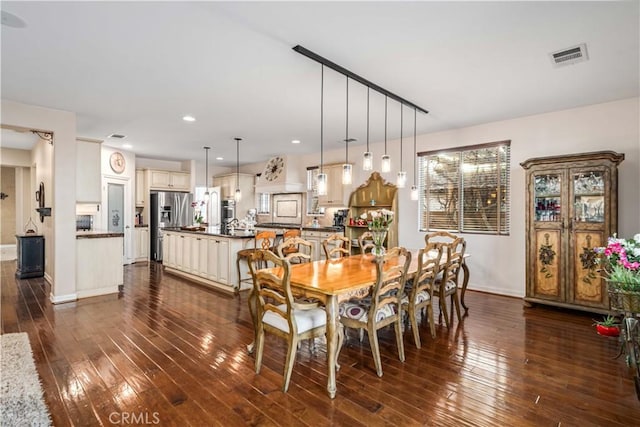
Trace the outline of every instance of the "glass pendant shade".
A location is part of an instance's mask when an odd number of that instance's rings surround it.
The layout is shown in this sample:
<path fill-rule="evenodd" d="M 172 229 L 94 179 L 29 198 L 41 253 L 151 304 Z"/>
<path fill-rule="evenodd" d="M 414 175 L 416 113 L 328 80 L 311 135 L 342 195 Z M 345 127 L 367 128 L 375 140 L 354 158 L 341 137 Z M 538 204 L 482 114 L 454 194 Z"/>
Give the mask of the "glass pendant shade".
<path fill-rule="evenodd" d="M 384 173 L 390 172 L 391 168 L 391 160 L 389 155 L 386 154 L 382 156 L 381 171 Z"/>
<path fill-rule="evenodd" d="M 396 184 L 398 188 L 405 188 L 407 176 L 406 171 L 399 171 L 397 174 L 397 179 Z"/>
<path fill-rule="evenodd" d="M 325 173 L 319 173 L 317 176 L 317 193 L 320 197 L 321 196 L 327 195 L 327 174 Z"/>
<path fill-rule="evenodd" d="M 352 182 L 352 165 L 350 164 L 345 164 L 343 165 L 342 178 L 342 184 L 345 185 L 350 185 Z"/>
<path fill-rule="evenodd" d="M 368 171 L 372 170 L 373 166 L 373 156 L 372 152 L 368 151 L 364 153 L 363 158 L 363 169 L 364 171 Z"/>
<path fill-rule="evenodd" d="M 418 188 L 416 185 L 412 185 L 411 188 L 411 195 L 410 193 L 411 200 L 416 201 L 418 200 Z"/>
<path fill-rule="evenodd" d="M 242 196 L 241 191 L 239 188 L 235 190 L 234 200 L 237 202 L 241 201 Z"/>

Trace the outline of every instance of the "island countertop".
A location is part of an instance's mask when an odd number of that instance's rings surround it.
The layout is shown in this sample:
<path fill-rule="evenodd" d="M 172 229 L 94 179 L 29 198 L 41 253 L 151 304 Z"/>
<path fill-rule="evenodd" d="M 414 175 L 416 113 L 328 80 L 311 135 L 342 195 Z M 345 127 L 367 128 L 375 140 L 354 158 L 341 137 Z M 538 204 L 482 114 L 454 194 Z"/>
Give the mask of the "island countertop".
<path fill-rule="evenodd" d="M 88 230 L 84 231 L 76 231 L 76 239 L 80 239 L 89 238 L 87 239 L 96 238 L 107 238 L 124 237 L 124 233 L 120 232 L 111 232 L 103 230 Z"/>
<path fill-rule="evenodd" d="M 169 227 L 161 229 L 166 232 L 173 232 L 194 234 L 201 235 L 213 236 L 229 238 L 236 239 L 253 239 L 255 236 L 255 231 L 243 230 L 238 230 L 233 233 L 222 232 L 219 227 L 209 226 L 211 227 L 203 227 L 204 229 L 197 230 L 193 229 L 189 229 L 177 227 Z"/>

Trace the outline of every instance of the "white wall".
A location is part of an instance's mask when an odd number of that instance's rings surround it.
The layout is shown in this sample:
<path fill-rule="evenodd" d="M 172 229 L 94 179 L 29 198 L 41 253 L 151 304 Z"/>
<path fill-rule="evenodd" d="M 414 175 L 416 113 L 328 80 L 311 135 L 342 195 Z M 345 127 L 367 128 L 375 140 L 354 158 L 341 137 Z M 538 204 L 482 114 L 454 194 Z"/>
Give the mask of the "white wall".
<path fill-rule="evenodd" d="M 610 150 L 625 154 L 625 159 L 619 167 L 619 208 L 618 235 L 631 236 L 640 231 L 640 118 L 639 97 L 623 100 L 567 110 L 542 114 L 436 133 L 419 135 L 417 139 L 417 152 L 505 140 L 511 140 L 511 231 L 509 236 L 497 236 L 465 234 L 468 252 L 473 256 L 468 260 L 471 273 L 469 288 L 520 297 L 525 295 L 525 175 L 519 164 L 528 158 L 595 151 Z M 407 172 L 408 187 L 399 190 L 399 243 L 412 249 L 423 246 L 425 233 L 418 232 L 417 202 L 410 201 L 410 186 L 413 181 L 413 137 L 404 139 L 404 168 Z M 370 174 L 362 170 L 363 144 L 350 148 L 350 160 L 355 161 L 352 190 L 363 183 Z M 397 140 L 388 142 L 388 152 L 392 157 L 392 172 L 381 175 L 393 184 L 398 170 L 399 144 Z M 344 162 L 344 148 L 323 153 L 325 164 Z M 296 163 L 301 171 L 308 166 L 319 164 L 319 154 L 300 156 Z M 384 144 L 370 144 L 375 160 L 374 169 L 379 167 Z M 260 172 L 264 167 L 264 162 L 241 167 L 242 172 Z"/>

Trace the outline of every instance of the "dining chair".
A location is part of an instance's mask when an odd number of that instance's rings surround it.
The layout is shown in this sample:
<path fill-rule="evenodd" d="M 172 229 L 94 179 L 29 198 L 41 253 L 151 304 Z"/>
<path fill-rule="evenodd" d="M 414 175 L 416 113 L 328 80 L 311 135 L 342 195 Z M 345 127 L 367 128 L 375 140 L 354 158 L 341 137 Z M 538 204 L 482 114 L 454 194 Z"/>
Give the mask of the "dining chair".
<path fill-rule="evenodd" d="M 264 349 L 265 333 L 270 333 L 287 341 L 287 354 L 284 369 L 284 381 L 282 391 L 287 392 L 295 359 L 299 341 L 324 336 L 326 331 L 326 313 L 323 308 L 316 306 L 298 306 L 294 301 L 291 289 L 290 276 L 290 265 L 288 260 L 279 257 L 270 251 L 264 250 L 258 250 L 252 256 L 254 261 L 262 261 L 272 263 L 277 267 L 281 268 L 283 274 L 277 275 L 264 269 L 252 271 L 254 279 L 254 291 L 257 297 L 256 314 L 256 344 L 255 369 L 256 373 L 260 374 Z M 256 262 L 249 263 L 252 269 Z"/>
<path fill-rule="evenodd" d="M 313 243 L 310 242 L 299 237 L 292 237 L 282 241 L 277 247 L 277 255 L 293 264 L 309 262 L 313 259 Z M 294 247 L 294 251 L 287 250 Z"/>
<path fill-rule="evenodd" d="M 425 234 L 425 246 L 432 242 L 439 243 L 452 243 L 456 239 L 460 237 L 447 231 L 436 231 L 438 232 L 433 232 Z"/>
<path fill-rule="evenodd" d="M 350 255 L 351 247 L 350 239 L 340 234 L 332 234 L 326 239 L 322 242 L 323 249 L 327 259 L 331 259 L 345 257 Z"/>
<path fill-rule="evenodd" d="M 358 242 L 360 249 L 360 254 L 364 254 L 371 251 L 376 246 L 373 242 L 373 234 L 369 231 L 367 231 L 363 233 L 358 237 Z"/>
<path fill-rule="evenodd" d="M 251 276 L 242 280 L 240 264 L 242 260 L 248 263 L 250 256 L 258 249 L 272 249 L 274 246 L 276 238 L 276 233 L 273 231 L 261 231 L 255 235 L 253 248 L 247 248 L 237 251 L 236 264 L 238 275 L 238 290 L 239 290 L 242 282 L 251 281 Z"/>
<path fill-rule="evenodd" d="M 282 241 L 295 237 L 301 237 L 301 234 L 300 229 L 288 229 L 283 231 Z M 294 245 L 283 248 L 283 255 L 285 256 L 291 253 L 297 252 L 298 248 Z"/>
<path fill-rule="evenodd" d="M 414 278 L 406 281 L 405 294 L 401 301 L 403 309 L 408 315 L 416 347 L 421 349 L 421 344 L 418 326 L 418 315 L 426 309 L 426 314 L 429 325 L 432 338 L 436 336 L 433 312 L 433 297 L 436 279 L 443 251 L 444 246 L 434 243 L 430 243 L 424 248 L 420 249 L 418 256 L 418 265 Z"/>
<path fill-rule="evenodd" d="M 258 319 L 257 308 L 258 300 L 256 279 L 255 272 L 261 269 L 266 268 L 275 267 L 274 263 L 267 260 L 261 252 L 271 250 L 268 248 L 263 249 L 256 249 L 249 254 L 247 261 L 249 272 L 252 282 L 252 287 L 248 297 L 248 305 L 250 314 L 254 328 L 254 339 L 252 343 L 247 346 L 248 353 L 251 354 L 254 352 L 255 344 L 257 340 L 257 334 L 258 328 L 257 323 Z"/>
<path fill-rule="evenodd" d="M 368 336 L 378 377 L 383 375 L 377 332 L 381 328 L 394 324 L 399 359 L 404 362 L 405 358 L 402 333 L 401 300 L 405 283 L 407 271 L 411 262 L 411 253 L 401 246 L 390 249 L 384 256 L 375 258 L 376 268 L 376 279 L 371 296 L 370 304 L 363 301 L 348 301 L 340 306 L 340 321 L 345 327 L 359 329 L 366 329 Z"/>
<path fill-rule="evenodd" d="M 443 257 L 446 253 L 446 258 L 442 273 L 437 275 L 436 286 L 434 289 L 434 297 L 438 297 L 441 316 L 444 316 L 447 327 L 450 327 L 453 320 L 453 314 L 454 306 L 457 315 L 458 321 L 461 321 L 460 302 L 458 281 L 461 268 L 466 247 L 466 241 L 462 238 L 457 238 L 450 243 L 440 245 L 443 247 Z M 451 298 L 451 319 L 449 319 L 446 301 L 447 296 Z"/>

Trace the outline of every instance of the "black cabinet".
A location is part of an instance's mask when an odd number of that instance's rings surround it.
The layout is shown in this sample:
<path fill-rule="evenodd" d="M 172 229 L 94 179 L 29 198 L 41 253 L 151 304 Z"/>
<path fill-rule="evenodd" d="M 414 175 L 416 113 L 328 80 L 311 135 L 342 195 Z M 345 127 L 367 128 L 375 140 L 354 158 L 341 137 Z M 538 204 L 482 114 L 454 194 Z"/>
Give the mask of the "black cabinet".
<path fill-rule="evenodd" d="M 16 235 L 17 243 L 17 266 L 16 277 L 20 279 L 44 276 L 44 237 L 40 235 Z"/>

